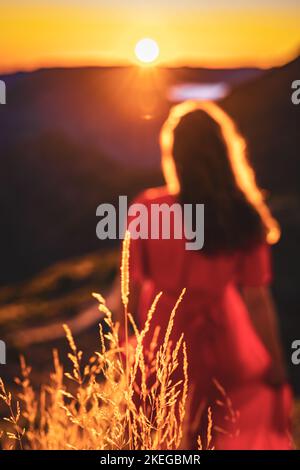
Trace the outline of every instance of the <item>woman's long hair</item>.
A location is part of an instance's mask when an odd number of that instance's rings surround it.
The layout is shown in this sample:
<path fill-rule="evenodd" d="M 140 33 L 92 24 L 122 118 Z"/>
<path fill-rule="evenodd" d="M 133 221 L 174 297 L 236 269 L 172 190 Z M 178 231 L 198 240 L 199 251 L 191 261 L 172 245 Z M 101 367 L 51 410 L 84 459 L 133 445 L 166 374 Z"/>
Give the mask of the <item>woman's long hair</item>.
<path fill-rule="evenodd" d="M 231 252 L 241 249 L 248 249 L 265 239 L 270 243 L 276 243 L 280 236 L 280 227 L 265 204 L 262 191 L 257 187 L 254 172 L 248 161 L 246 154 L 246 142 L 238 132 L 232 119 L 215 103 L 206 102 L 187 101 L 172 108 L 168 118 L 163 126 L 160 138 L 162 154 L 162 166 L 167 185 L 171 193 L 178 195 L 179 201 L 183 204 L 205 204 L 205 221 L 204 226 L 205 234 L 204 253 L 213 254 L 220 252 Z"/>

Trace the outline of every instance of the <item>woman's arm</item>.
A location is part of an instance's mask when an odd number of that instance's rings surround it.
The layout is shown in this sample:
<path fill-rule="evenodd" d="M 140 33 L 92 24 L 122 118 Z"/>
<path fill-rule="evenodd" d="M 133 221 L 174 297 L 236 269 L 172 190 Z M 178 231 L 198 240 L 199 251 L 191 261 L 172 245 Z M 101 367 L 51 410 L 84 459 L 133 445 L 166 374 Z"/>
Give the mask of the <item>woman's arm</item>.
<path fill-rule="evenodd" d="M 272 365 L 267 378 L 268 382 L 274 386 L 280 386 L 286 379 L 286 374 L 280 339 L 277 316 L 271 292 L 269 288 L 264 286 L 259 287 L 242 287 L 242 294 L 250 315 L 254 327 L 258 335 L 271 355 L 272 361 Z"/>

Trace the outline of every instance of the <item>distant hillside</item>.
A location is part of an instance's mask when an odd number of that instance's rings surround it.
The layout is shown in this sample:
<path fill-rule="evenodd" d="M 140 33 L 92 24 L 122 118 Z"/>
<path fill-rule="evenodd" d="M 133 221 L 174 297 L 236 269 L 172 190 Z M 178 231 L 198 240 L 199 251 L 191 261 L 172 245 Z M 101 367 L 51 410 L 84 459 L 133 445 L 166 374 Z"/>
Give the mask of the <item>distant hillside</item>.
<path fill-rule="evenodd" d="M 142 188 L 162 182 L 159 169 L 158 131 L 170 107 L 166 97 L 168 87 L 173 84 L 196 81 L 238 83 L 261 73 L 258 69 L 218 70 L 194 69 L 161 69 L 153 74 L 136 68 L 116 68 L 45 69 L 26 73 L 19 73 L 3 77 L 7 86 L 7 104 L 0 107 L 0 135 L 1 163 L 0 184 L 1 236 L 0 257 L 1 261 L 0 285 L 24 279 L 57 261 L 90 252 L 107 245 L 97 240 L 95 234 L 96 219 L 95 212 L 99 203 L 114 201 L 119 194 L 133 195 Z M 150 114 L 154 115 L 152 119 L 143 119 Z"/>
<path fill-rule="evenodd" d="M 0 110 L 0 142 L 9 144 L 17 138 L 19 142 L 23 137 L 36 136 L 45 133 L 61 133 L 76 143 L 88 145 L 95 151 L 100 151 L 117 161 L 125 161 L 127 165 L 154 167 L 159 161 L 159 151 L 157 141 L 152 137 L 157 134 L 159 129 L 168 112 L 167 92 L 171 85 L 189 82 L 202 82 L 206 83 L 225 82 L 232 86 L 263 73 L 258 69 L 240 69 L 216 70 L 185 68 L 171 69 L 141 69 L 133 67 L 107 67 L 109 68 L 43 69 L 34 72 L 13 74 L 3 77 L 7 85 L 7 105 Z M 143 119 L 143 117 L 152 115 L 152 119 Z"/>
<path fill-rule="evenodd" d="M 285 207 L 283 197 L 290 197 L 291 191 L 297 191 L 297 178 L 299 167 L 297 155 L 297 119 L 300 110 L 290 100 L 290 84 L 299 74 L 299 59 L 285 66 L 264 72 L 256 69 L 216 70 L 186 68 L 149 70 L 130 67 L 62 69 L 44 69 L 29 73 L 20 73 L 3 77 L 7 84 L 7 104 L 0 107 L 0 144 L 2 160 L 0 179 L 0 205 L 2 221 L 1 242 L 1 284 L 25 278 L 56 261 L 85 253 L 102 246 L 95 236 L 95 209 L 100 202 L 113 200 L 120 194 L 132 195 L 147 185 L 160 184 L 158 133 L 171 105 L 167 99 L 167 92 L 171 85 L 190 82 L 205 83 L 227 82 L 234 90 L 222 103 L 236 119 L 249 140 L 249 147 L 262 185 L 273 190 L 273 202 Z"/>
<path fill-rule="evenodd" d="M 249 152 L 259 173 L 262 183 L 267 186 L 271 186 L 276 192 L 284 189 L 299 191 L 299 185 L 300 162 L 299 153 L 300 139 L 299 135 L 300 125 L 300 107 L 293 104 L 291 100 L 292 91 L 291 86 L 292 82 L 300 77 L 300 57 L 282 67 L 273 68 L 261 76 L 235 88 L 231 94 L 220 103 L 236 119 L 241 130 L 247 136 L 249 147 Z"/>
<path fill-rule="evenodd" d="M 132 198 L 138 191 L 154 183 L 160 184 L 159 174 L 150 171 L 142 174 L 133 170 L 129 171 L 125 164 L 117 163 L 106 158 L 102 153 L 91 148 L 88 143 L 84 146 L 69 139 L 62 133 L 46 132 L 40 135 L 23 137 L 7 147 L 1 149 L 0 201 L 1 223 L 1 244 L 0 248 L 1 270 L 1 283 L 6 284 L 24 279 L 57 261 L 81 255 L 104 247 L 107 243 L 97 240 L 95 230 L 97 221 L 96 216 L 96 208 L 102 202 L 117 202 L 118 194 L 124 194 Z"/>

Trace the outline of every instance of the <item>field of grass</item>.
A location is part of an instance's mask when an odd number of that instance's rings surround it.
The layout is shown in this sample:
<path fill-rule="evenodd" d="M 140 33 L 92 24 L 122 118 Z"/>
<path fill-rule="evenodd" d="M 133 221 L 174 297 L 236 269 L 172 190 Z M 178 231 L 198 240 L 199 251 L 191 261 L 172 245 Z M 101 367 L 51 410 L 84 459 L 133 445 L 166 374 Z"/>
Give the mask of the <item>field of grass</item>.
<path fill-rule="evenodd" d="M 49 363 L 39 365 L 43 372 L 38 372 L 39 367 L 30 368 L 21 356 L 21 375 L 12 387 L 10 377 L 0 383 L 1 414 L 4 418 L 0 427 L 1 446 L 5 449 L 172 449 L 185 448 L 186 427 L 188 420 L 188 364 L 183 334 L 174 345 L 169 341 L 177 308 L 184 295 L 184 290 L 170 314 L 169 324 L 165 332 L 163 344 L 157 345 L 155 333 L 149 351 L 143 349 L 143 340 L 148 330 L 161 293 L 155 298 L 142 331 L 138 330 L 133 318 L 127 310 L 129 295 L 129 252 L 130 238 L 124 239 L 121 268 L 121 297 L 124 310 L 124 321 L 122 325 L 113 321 L 113 316 L 101 294 L 93 293 L 93 302 L 97 301 L 100 321 L 96 343 L 91 343 L 90 338 L 83 342 L 84 348 L 79 348 L 75 342 L 70 328 L 65 323 L 64 327 L 68 348 L 63 353 L 67 358 L 60 359 L 57 348 L 53 350 L 53 364 L 51 373 Z M 77 270 L 66 262 L 52 272 L 48 271 L 38 279 L 19 287 L 19 309 L 23 298 L 32 296 L 33 301 L 25 303 L 23 314 L 17 317 L 17 324 L 24 326 L 29 319 L 38 325 L 48 314 L 53 319 L 62 319 L 61 313 L 72 296 L 65 292 L 59 297 L 60 280 L 70 278 L 70 285 L 78 284 L 78 298 L 73 297 L 74 308 L 78 307 L 78 299 L 85 298 L 87 284 L 97 287 L 98 280 L 104 287 L 115 273 L 117 254 L 113 252 L 103 257 L 101 262 L 93 257 L 77 263 Z M 214 449 L 214 424 L 211 410 L 207 409 L 208 425 L 205 436 L 199 436 L 194 448 L 202 449 L 203 441 L 206 449 Z M 296 448 L 300 448 L 300 404 L 296 403 L 294 417 L 294 439 Z M 2 293 L 2 302 L 16 297 L 16 293 L 8 290 Z M 175 381 L 177 368 L 182 370 L 183 381 Z M 50 310 L 58 305 L 62 308 L 57 316 Z M 128 326 L 135 332 L 129 341 Z M 48 345 L 43 344 L 39 350 L 49 350 Z M 1 318 L 4 326 L 9 318 Z M 89 355 L 89 349 L 94 347 L 95 352 Z M 122 340 L 121 327 L 126 333 Z M 84 350 L 88 340 L 90 347 Z"/>
<path fill-rule="evenodd" d="M 143 338 L 147 332 L 160 295 L 155 298 L 143 330 L 139 332 L 133 319 L 127 311 L 129 292 L 129 240 L 129 234 L 124 241 L 121 271 L 121 295 L 124 308 L 125 342 L 121 341 L 119 335 L 120 324 L 113 322 L 112 314 L 101 294 L 93 294 L 99 304 L 99 309 L 104 319 L 104 326 L 100 322 L 99 329 L 99 349 L 83 364 L 83 352 L 78 349 L 68 326 L 64 327 L 70 350 L 68 356 L 72 366 L 71 371 L 65 373 L 56 349 L 53 353 L 54 372 L 50 374 L 49 380 L 36 392 L 30 382 L 31 368 L 26 365 L 25 359 L 21 357 L 21 378 L 16 381 L 21 390 L 14 399 L 1 379 L 0 386 L 0 397 L 7 409 L 8 414 L 4 419 L 5 425 L 1 433 L 3 448 L 39 449 L 177 449 L 182 445 L 184 420 L 188 386 L 186 346 L 182 335 L 174 346 L 169 340 L 177 307 L 183 296 L 183 292 L 170 315 L 170 319 L 163 343 L 155 354 L 155 336 L 149 351 L 143 351 Z M 136 346 L 133 350 L 128 339 L 128 323 L 134 329 Z M 182 367 L 184 380 L 179 382 L 174 381 L 173 376 L 177 367 Z"/>

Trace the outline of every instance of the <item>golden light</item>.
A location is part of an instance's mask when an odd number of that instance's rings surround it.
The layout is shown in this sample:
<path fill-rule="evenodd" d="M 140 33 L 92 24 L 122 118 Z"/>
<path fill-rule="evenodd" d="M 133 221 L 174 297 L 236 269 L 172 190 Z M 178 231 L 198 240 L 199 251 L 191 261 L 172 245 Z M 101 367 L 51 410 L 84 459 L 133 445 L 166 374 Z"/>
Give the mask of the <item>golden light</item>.
<path fill-rule="evenodd" d="M 231 165 L 237 184 L 246 197 L 249 202 L 254 206 L 261 217 L 267 230 L 266 238 L 269 244 L 275 244 L 280 238 L 281 232 L 279 224 L 273 217 L 269 209 L 264 200 L 264 194 L 257 185 L 254 171 L 248 161 L 247 156 L 247 147 L 246 142 L 237 129 L 234 122 L 228 114 L 214 102 L 204 101 L 188 100 L 171 108 L 169 115 L 161 129 L 160 140 L 162 159 L 162 168 L 165 180 L 169 189 L 172 194 L 177 194 L 180 190 L 180 184 L 177 176 L 175 163 L 173 157 L 173 132 L 182 117 L 188 113 L 199 109 L 204 111 L 214 120 L 219 124 L 224 140 L 226 144 Z"/>
<path fill-rule="evenodd" d="M 136 43 L 135 50 L 135 54 L 138 60 L 143 63 L 146 64 L 150 64 L 152 63 L 158 58 L 159 54 L 159 47 L 156 41 L 150 38 L 144 38 L 140 40 Z"/>

